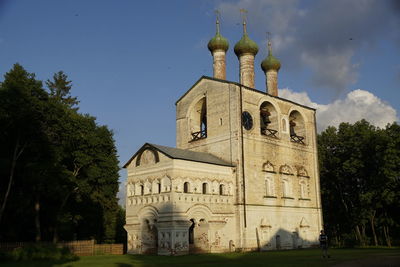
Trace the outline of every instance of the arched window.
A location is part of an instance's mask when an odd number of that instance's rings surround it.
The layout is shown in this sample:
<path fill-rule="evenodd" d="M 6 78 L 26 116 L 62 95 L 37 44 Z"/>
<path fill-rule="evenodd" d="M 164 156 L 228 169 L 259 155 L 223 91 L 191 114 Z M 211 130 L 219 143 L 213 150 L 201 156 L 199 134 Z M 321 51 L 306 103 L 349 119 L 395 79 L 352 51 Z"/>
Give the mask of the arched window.
<path fill-rule="evenodd" d="M 274 196 L 274 185 L 272 177 L 267 177 L 265 181 L 266 191 L 266 196 Z"/>
<path fill-rule="evenodd" d="M 161 180 L 161 186 L 162 192 L 169 192 L 171 189 L 171 180 L 168 176 L 164 176 Z"/>
<path fill-rule="evenodd" d="M 194 141 L 208 137 L 207 136 L 207 109 L 206 98 L 204 97 L 197 102 L 190 114 L 190 125 L 191 137 L 191 141 Z"/>
<path fill-rule="evenodd" d="M 305 144 L 306 133 L 305 128 L 305 123 L 303 118 L 299 112 L 297 111 L 293 111 L 290 113 L 289 120 L 290 134 L 290 138 L 291 142 L 299 143 L 301 144 Z"/>
<path fill-rule="evenodd" d="M 308 197 L 306 183 L 303 181 L 302 181 L 299 183 L 300 187 L 300 198 L 305 199 Z"/>
<path fill-rule="evenodd" d="M 140 195 L 144 195 L 144 185 L 140 185 Z"/>
<path fill-rule="evenodd" d="M 219 195 L 225 195 L 225 185 L 224 184 L 220 184 L 219 187 Z"/>
<path fill-rule="evenodd" d="M 152 186 L 151 191 L 153 194 L 157 194 L 161 193 L 161 181 L 158 179 L 156 179 L 152 181 Z"/>
<path fill-rule="evenodd" d="M 278 118 L 276 110 L 272 104 L 268 102 L 263 102 L 261 106 L 260 107 L 260 130 L 262 135 L 278 138 L 278 129 L 279 127 L 278 122 Z"/>
<path fill-rule="evenodd" d="M 290 186 L 289 181 L 285 179 L 285 180 L 282 181 L 282 191 L 283 197 L 290 197 Z"/>
<path fill-rule="evenodd" d="M 184 184 L 184 188 L 183 189 L 184 193 L 189 193 L 190 187 L 189 186 L 189 182 L 185 182 Z"/>
<path fill-rule="evenodd" d="M 202 186 L 202 194 L 208 194 L 209 190 L 208 189 L 208 183 L 203 183 Z"/>

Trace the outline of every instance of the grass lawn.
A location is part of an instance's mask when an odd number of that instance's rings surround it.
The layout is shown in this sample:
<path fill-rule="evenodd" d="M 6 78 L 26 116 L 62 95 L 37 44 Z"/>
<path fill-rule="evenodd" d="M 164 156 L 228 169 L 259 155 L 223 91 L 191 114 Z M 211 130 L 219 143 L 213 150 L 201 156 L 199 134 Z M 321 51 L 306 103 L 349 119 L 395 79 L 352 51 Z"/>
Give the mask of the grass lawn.
<path fill-rule="evenodd" d="M 27 266 L 66 266 L 105 266 L 128 267 L 150 267 L 155 266 L 159 267 L 166 266 L 205 266 L 228 267 L 244 266 L 248 267 L 257 266 L 333 266 L 343 264 L 351 264 L 346 266 L 351 266 L 354 261 L 361 259 L 368 262 L 375 262 L 379 263 L 381 258 L 394 260 L 396 264 L 391 266 L 400 266 L 400 249 L 376 248 L 364 248 L 362 249 L 330 249 L 329 251 L 331 258 L 327 259 L 323 259 L 321 255 L 321 251 L 316 249 L 280 251 L 241 253 L 207 254 L 203 254 L 180 256 L 173 257 L 169 256 L 126 255 L 116 256 L 107 255 L 101 256 L 89 256 L 81 257 L 76 261 L 61 262 L 53 261 L 45 261 L 13 262 L 0 263 L 0 266 L 14 266 L 18 267 Z"/>

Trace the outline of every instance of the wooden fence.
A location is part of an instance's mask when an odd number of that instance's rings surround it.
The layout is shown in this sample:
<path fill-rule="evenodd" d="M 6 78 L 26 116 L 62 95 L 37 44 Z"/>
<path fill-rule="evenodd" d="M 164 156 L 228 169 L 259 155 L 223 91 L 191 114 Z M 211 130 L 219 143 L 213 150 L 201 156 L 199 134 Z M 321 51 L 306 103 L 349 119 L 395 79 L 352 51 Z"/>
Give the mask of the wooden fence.
<path fill-rule="evenodd" d="M 124 254 L 124 244 L 96 244 L 94 240 L 81 240 L 79 241 L 75 241 L 61 242 L 57 243 L 57 247 L 67 247 L 76 255 L 80 256 L 103 255 L 120 255 Z M 0 242 L 0 250 L 5 251 L 11 251 L 17 248 L 23 247 L 31 245 L 37 244 L 39 243 L 25 242 Z M 42 242 L 38 244 L 42 244 L 45 245 L 50 243 Z"/>

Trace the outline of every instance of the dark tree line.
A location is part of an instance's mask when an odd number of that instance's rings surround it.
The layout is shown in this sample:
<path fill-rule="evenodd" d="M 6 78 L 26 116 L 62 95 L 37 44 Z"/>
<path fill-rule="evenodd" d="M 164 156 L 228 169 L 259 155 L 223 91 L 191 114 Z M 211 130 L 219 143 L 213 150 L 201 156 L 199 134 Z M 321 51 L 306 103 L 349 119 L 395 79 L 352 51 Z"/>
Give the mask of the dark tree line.
<path fill-rule="evenodd" d="M 94 117 L 79 113 L 78 100 L 70 95 L 71 83 L 62 71 L 55 74 L 52 79 L 45 82 L 47 89 L 41 81 L 36 80 L 35 75 L 26 71 L 21 65 L 17 64 L 6 74 L 0 86 L 0 241 L 49 241 L 89 239 L 93 238 L 100 242 L 122 242 L 123 238 L 124 211 L 119 207 L 116 195 L 118 191 L 118 161 L 112 132 L 105 126 L 98 125 Z"/>
<path fill-rule="evenodd" d="M 338 128 L 329 127 L 318 136 L 322 201 L 325 227 L 329 234 L 333 243 L 340 246 L 359 245 L 384 245 L 391 246 L 395 243 L 399 244 L 400 238 L 400 126 L 395 123 L 389 125 L 384 129 L 377 128 L 363 120 L 353 124 L 341 123 Z"/>

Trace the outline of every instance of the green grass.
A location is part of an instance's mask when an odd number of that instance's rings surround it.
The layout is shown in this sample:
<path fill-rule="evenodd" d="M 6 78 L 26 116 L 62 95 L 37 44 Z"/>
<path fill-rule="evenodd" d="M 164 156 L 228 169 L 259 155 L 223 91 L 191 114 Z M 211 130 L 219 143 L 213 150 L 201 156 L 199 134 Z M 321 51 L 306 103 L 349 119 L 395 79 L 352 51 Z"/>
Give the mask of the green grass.
<path fill-rule="evenodd" d="M 323 260 L 321 251 L 316 249 L 304 250 L 276 251 L 265 252 L 210 254 L 203 254 L 179 256 L 174 257 L 170 256 L 136 255 L 124 255 L 118 256 L 114 255 L 92 256 L 81 257 L 76 261 L 38 261 L 12 262 L 0 263 L 0 266 L 13 266 L 17 267 L 28 266 L 62 266 L 66 267 L 80 266 L 84 267 L 97 266 L 136 267 L 152 267 L 175 266 L 180 267 L 199 266 L 233 267 L 244 266 L 248 267 L 257 266 L 330 266 L 361 259 L 376 260 L 393 257 L 392 258 L 400 261 L 400 249 L 376 248 L 366 248 L 362 249 L 330 249 L 329 251 L 331 258 Z"/>

